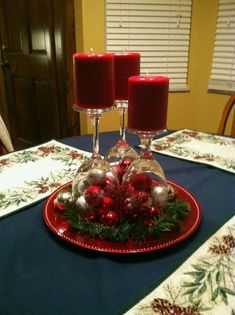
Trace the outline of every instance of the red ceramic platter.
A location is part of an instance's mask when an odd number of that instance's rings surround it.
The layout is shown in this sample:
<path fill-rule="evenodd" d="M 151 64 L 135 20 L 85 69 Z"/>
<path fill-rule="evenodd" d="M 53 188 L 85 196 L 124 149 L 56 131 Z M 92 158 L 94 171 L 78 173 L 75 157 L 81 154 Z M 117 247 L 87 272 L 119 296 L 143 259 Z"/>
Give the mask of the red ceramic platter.
<path fill-rule="evenodd" d="M 184 240 L 196 231 L 201 221 L 201 211 L 198 203 L 191 193 L 174 182 L 168 181 L 168 184 L 172 185 L 177 191 L 178 198 L 184 200 L 190 204 L 191 209 L 188 216 L 183 223 L 184 229 L 180 232 L 169 233 L 159 239 L 152 240 L 139 243 L 134 242 L 132 239 L 125 242 L 114 242 L 105 240 L 101 240 L 92 238 L 88 235 L 81 234 L 68 223 L 66 219 L 62 214 L 62 212 L 54 207 L 54 200 L 60 190 L 64 190 L 69 187 L 71 183 L 62 186 L 51 195 L 46 201 L 43 211 L 43 215 L 45 222 L 51 231 L 64 240 L 78 246 L 92 250 L 114 253 L 124 254 L 131 253 L 138 253 L 159 250 L 171 246 Z"/>

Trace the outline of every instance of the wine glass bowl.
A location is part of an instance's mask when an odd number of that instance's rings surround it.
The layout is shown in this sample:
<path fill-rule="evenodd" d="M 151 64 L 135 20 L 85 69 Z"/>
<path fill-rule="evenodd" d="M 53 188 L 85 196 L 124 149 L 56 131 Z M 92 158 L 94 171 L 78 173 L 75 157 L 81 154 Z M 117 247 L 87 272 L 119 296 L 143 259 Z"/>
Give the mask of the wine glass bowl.
<path fill-rule="evenodd" d="M 120 137 L 118 141 L 114 146 L 109 149 L 105 156 L 105 158 L 109 163 L 114 164 L 112 163 L 117 163 L 123 159 L 128 159 L 132 161 L 138 158 L 138 153 L 128 144 L 126 140 L 125 129 L 125 116 L 128 106 L 128 101 L 121 100 L 117 100 L 116 102 L 115 100 L 115 106 L 118 110 L 119 108 L 120 118 Z"/>
<path fill-rule="evenodd" d="M 122 206 L 123 216 L 128 215 L 132 220 L 140 216 L 144 217 L 162 210 L 168 199 L 168 187 L 165 175 L 163 169 L 153 156 L 151 149 L 151 142 L 155 135 L 163 132 L 166 128 L 168 89 L 169 80 L 165 77 L 147 76 L 133 76 L 128 79 L 129 97 L 128 120 L 127 132 L 128 131 L 139 136 L 141 150 L 138 159 L 134 160 L 127 170 L 123 177 L 121 190 L 123 191 Z"/>

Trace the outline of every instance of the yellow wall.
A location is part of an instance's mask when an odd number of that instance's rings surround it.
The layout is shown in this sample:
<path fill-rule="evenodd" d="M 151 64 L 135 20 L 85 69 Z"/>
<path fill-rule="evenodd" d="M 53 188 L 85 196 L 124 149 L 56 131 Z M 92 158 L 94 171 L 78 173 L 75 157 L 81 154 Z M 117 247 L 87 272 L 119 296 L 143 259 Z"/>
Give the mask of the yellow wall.
<path fill-rule="evenodd" d="M 169 97 L 168 114 L 168 129 L 178 129 L 187 128 L 209 132 L 216 132 L 222 109 L 229 97 L 228 95 L 224 95 L 212 93 L 208 93 L 207 89 L 212 60 L 216 21 L 218 0 L 193 0 L 192 15 L 192 23 L 190 47 L 189 70 L 189 75 L 188 79 L 190 92 L 170 93 Z M 98 52 L 104 52 L 105 48 L 105 36 L 104 32 L 105 28 L 105 9 L 104 0 L 74 0 L 75 2 L 77 51 L 81 51 L 88 52 L 90 48 Z M 117 110 L 103 114 L 100 127 L 100 131 L 119 130 L 119 116 Z M 81 134 L 91 133 L 91 126 L 89 120 L 85 114 L 81 114 Z"/>

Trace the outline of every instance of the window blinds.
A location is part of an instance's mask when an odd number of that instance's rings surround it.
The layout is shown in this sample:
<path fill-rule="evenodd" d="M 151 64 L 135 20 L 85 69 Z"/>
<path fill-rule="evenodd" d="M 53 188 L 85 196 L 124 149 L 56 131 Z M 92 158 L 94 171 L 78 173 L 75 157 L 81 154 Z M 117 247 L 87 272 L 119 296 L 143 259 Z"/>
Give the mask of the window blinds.
<path fill-rule="evenodd" d="M 192 5 L 191 0 L 118 0 L 106 0 L 106 50 L 110 52 L 120 52 L 126 50 L 131 51 L 141 52 L 141 74 L 164 75 L 170 77 L 170 90 L 187 90 L 188 57 L 189 53 L 189 45 L 191 22 L 191 9 Z"/>
<path fill-rule="evenodd" d="M 209 84 L 209 90 L 211 90 L 230 93 L 235 92 L 235 0 L 219 0 L 215 41 L 212 66 L 210 79 Z"/>

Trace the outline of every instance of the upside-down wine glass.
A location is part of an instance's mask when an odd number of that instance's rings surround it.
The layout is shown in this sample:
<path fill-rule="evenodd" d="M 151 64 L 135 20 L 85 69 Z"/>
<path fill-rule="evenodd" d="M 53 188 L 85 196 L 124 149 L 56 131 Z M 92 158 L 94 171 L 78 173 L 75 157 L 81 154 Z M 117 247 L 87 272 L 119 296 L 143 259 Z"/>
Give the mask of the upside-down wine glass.
<path fill-rule="evenodd" d="M 138 157 L 137 152 L 128 144 L 126 140 L 125 127 L 125 118 L 128 107 L 128 79 L 130 76 L 139 75 L 140 71 L 140 54 L 135 52 L 126 52 L 121 53 L 114 53 L 114 87 L 115 103 L 115 107 L 119 110 L 120 120 L 120 136 L 118 142 L 106 153 L 105 158 L 109 163 L 116 163 L 123 159 L 128 158 L 131 162 Z"/>
<path fill-rule="evenodd" d="M 85 162 L 79 167 L 72 184 L 72 194 L 71 201 L 74 206 L 74 214 L 78 215 L 80 222 L 93 222 L 105 224 L 110 224 L 117 221 L 120 218 L 118 212 L 113 210 L 118 209 L 118 195 L 119 181 L 116 173 L 108 162 L 102 158 L 99 152 L 99 122 L 103 112 L 112 109 L 114 102 L 114 57 L 110 54 L 74 54 L 74 70 L 75 88 L 76 102 L 74 109 L 80 111 L 86 111 L 90 118 L 93 125 L 93 145 L 92 154 L 89 160 Z"/>
<path fill-rule="evenodd" d="M 104 112 L 112 109 L 114 105 L 114 59 L 112 54 L 104 53 L 106 54 L 95 54 L 92 52 L 88 54 L 82 53 L 77 53 L 73 55 L 74 74 L 75 96 L 76 101 L 74 105 L 74 110 L 87 113 L 91 120 L 93 129 L 93 139 L 92 154 L 89 160 L 81 165 L 78 171 L 80 172 L 84 172 L 93 167 L 95 163 L 107 167 L 107 162 L 103 160 L 99 152 L 99 125 L 102 114 Z"/>
<path fill-rule="evenodd" d="M 127 195 L 126 201 L 124 200 L 123 208 L 132 206 L 127 203 L 133 198 L 132 195 L 137 191 L 139 195 L 151 197 L 147 203 L 150 208 L 157 209 L 164 206 L 168 196 L 168 187 L 164 172 L 161 166 L 154 158 L 151 151 L 151 143 L 154 136 L 163 132 L 166 131 L 167 108 L 168 102 L 168 93 L 169 79 L 165 77 L 145 75 L 146 76 L 136 76 L 130 77 L 128 82 L 129 86 L 129 95 L 128 116 L 127 131 L 136 134 L 140 137 L 141 151 L 138 159 L 134 160 L 128 169 L 123 179 L 123 184 L 126 189 L 124 190 L 130 190 L 130 196 Z"/>

